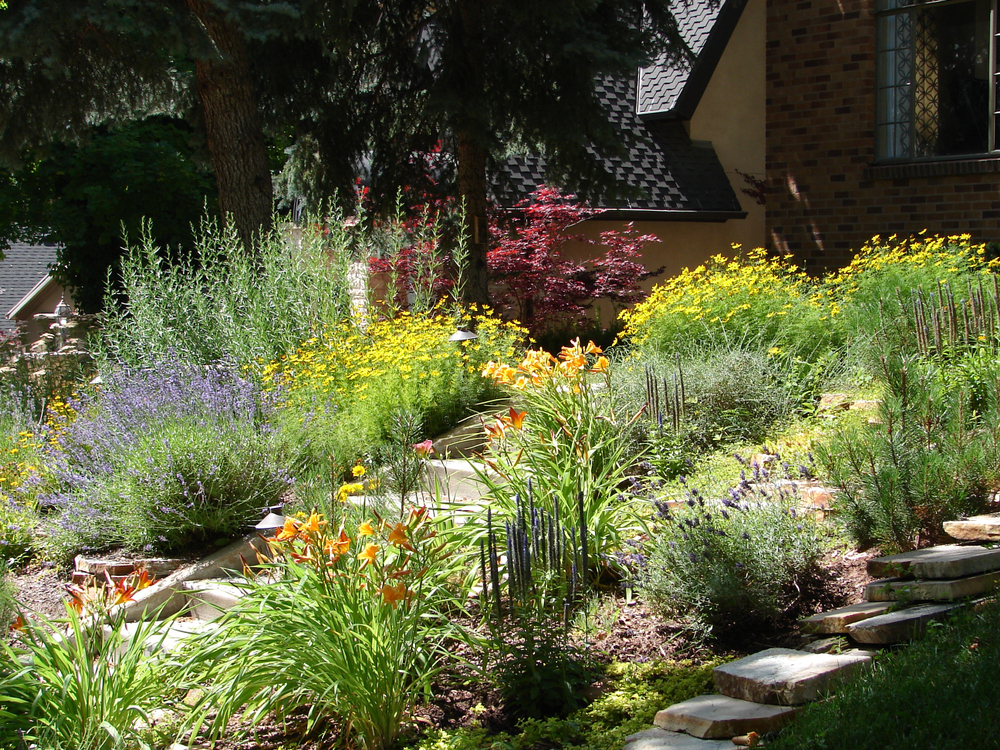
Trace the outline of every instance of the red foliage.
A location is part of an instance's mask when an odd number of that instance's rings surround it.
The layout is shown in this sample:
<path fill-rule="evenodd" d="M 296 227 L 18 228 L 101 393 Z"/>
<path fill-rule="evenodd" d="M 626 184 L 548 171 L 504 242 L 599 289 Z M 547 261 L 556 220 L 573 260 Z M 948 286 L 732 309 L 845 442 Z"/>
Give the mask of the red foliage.
<path fill-rule="evenodd" d="M 601 234 L 601 245 L 607 249 L 604 255 L 589 261 L 578 262 L 563 258 L 563 248 L 569 241 L 593 246 L 597 243 L 578 234 L 567 234 L 568 229 L 600 212 L 576 202 L 576 196 L 562 194 L 556 189 L 542 186 L 517 207 L 523 211 L 524 220 L 507 232 L 498 220 L 491 223 L 492 248 L 487 259 L 492 282 L 497 288 L 496 299 L 506 315 L 519 320 L 536 337 L 550 331 L 583 323 L 597 300 L 609 300 L 615 309 L 639 301 L 646 296 L 638 283 L 649 275 L 639 259 L 646 244 L 660 241 L 654 235 L 637 235 L 631 223 L 623 231 L 609 230 Z"/>

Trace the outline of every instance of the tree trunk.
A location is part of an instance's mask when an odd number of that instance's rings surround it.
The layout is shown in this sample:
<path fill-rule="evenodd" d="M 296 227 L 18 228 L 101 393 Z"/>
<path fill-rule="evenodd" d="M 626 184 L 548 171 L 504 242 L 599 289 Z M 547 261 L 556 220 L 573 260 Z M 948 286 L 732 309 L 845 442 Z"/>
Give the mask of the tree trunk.
<path fill-rule="evenodd" d="M 273 209 L 273 187 L 262 121 L 251 78 L 245 42 L 241 29 L 223 16 L 207 0 L 185 0 L 186 7 L 197 17 L 218 51 L 220 57 L 194 61 L 198 95 L 202 106 L 208 146 L 216 176 L 221 211 L 224 222 L 232 222 L 245 248 L 254 249 L 261 233 L 270 229 Z"/>
<path fill-rule="evenodd" d="M 486 152 L 468 133 L 460 132 L 456 134 L 457 146 L 458 188 L 465 207 L 466 234 L 469 238 L 468 279 L 465 289 L 466 302 L 481 304 L 489 304 L 487 257 L 488 245 L 486 174 Z"/>
<path fill-rule="evenodd" d="M 467 115 L 455 123 L 458 188 L 465 207 L 466 233 L 470 241 L 468 261 L 468 282 L 465 288 L 466 302 L 489 305 L 490 301 L 488 285 L 487 253 L 488 247 L 486 152 L 482 137 L 477 131 L 479 124 L 472 120 L 464 121 Z M 466 63 L 463 94 L 467 104 L 483 99 L 483 0 L 458 0 L 464 55 Z"/>

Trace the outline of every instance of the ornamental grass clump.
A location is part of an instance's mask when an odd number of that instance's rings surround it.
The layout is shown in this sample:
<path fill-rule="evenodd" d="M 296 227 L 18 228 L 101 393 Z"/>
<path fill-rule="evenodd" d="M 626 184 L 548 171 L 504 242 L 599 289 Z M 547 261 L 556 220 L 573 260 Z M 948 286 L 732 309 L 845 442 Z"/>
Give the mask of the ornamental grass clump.
<path fill-rule="evenodd" d="M 373 516 L 355 520 L 346 509 L 334 521 L 316 513 L 290 518 L 269 542 L 261 574 L 248 582 L 245 596 L 219 620 L 218 630 L 194 640 L 184 673 L 205 685 L 203 698 L 194 709 L 189 726 L 204 728 L 213 739 L 228 731 L 230 719 L 241 709 L 247 726 L 254 726 L 273 712 L 279 719 L 305 707 L 304 737 L 324 735 L 339 747 L 387 750 L 402 731 L 417 697 L 430 690 L 430 681 L 447 657 L 445 642 L 458 631 L 445 614 L 459 602 L 444 585 L 453 572 L 447 543 L 439 536 L 425 508 L 415 508 L 397 521 Z"/>
<path fill-rule="evenodd" d="M 137 551 L 175 551 L 193 543 L 212 545 L 240 534 L 260 518 L 263 509 L 278 502 L 291 481 L 281 462 L 285 450 L 266 420 L 269 410 L 256 386 L 226 367 L 185 366 L 174 361 L 162 360 L 143 370 L 119 370 L 107 376 L 100 390 L 70 402 L 72 420 L 53 432 L 48 454 L 54 488 L 44 500 L 58 511 L 47 531 L 53 552 L 65 554 L 85 548 L 100 549 L 120 544 Z"/>
<path fill-rule="evenodd" d="M 763 248 L 741 253 L 736 245 L 737 254 L 732 258 L 717 255 L 693 269 L 686 268 L 679 274 L 655 287 L 648 298 L 621 316 L 625 323 L 624 338 L 639 348 L 668 352 L 697 349 L 705 345 L 724 346 L 737 342 L 747 345 L 762 345 L 778 352 L 813 360 L 834 344 L 829 321 L 834 312 L 816 292 L 812 280 L 790 260 L 790 256 L 770 257 Z"/>
<path fill-rule="evenodd" d="M 541 510 L 563 519 L 577 519 L 583 504 L 579 525 L 586 527 L 590 543 L 589 576 L 598 576 L 614 564 L 614 554 L 638 528 L 630 504 L 618 490 L 628 476 L 630 465 L 639 460 L 629 435 L 637 415 L 616 413 L 609 389 L 609 361 L 593 343 L 584 347 L 577 338 L 556 357 L 542 350 L 530 350 L 517 366 L 491 361 L 482 373 L 506 389 L 517 405 L 484 425 L 491 442 L 484 454 L 486 470 L 479 475 L 499 524 L 515 519 L 518 497 L 528 498 L 530 484 Z M 486 532 L 486 515 L 480 512 L 461 527 L 474 547 Z"/>
<path fill-rule="evenodd" d="M 655 502 L 654 532 L 649 544 L 642 586 L 651 603 L 662 615 L 679 620 L 700 634 L 723 634 L 734 629 L 755 626 L 771 626 L 797 602 L 814 571 L 823 548 L 815 521 L 798 511 L 799 500 L 794 485 L 772 482 L 767 470 L 755 464 L 741 470 L 739 482 L 721 500 L 709 500 L 696 489 L 686 487 L 684 499 L 673 508 L 664 500 Z"/>

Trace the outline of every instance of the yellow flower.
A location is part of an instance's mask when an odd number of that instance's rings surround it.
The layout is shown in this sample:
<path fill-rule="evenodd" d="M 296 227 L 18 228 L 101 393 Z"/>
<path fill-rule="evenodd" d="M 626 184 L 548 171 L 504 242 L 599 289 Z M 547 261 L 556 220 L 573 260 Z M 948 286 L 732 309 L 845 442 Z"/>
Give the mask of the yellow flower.
<path fill-rule="evenodd" d="M 366 472 L 364 466 L 359 463 L 355 465 L 352 469 L 352 476 L 356 478 L 363 477 Z"/>
<path fill-rule="evenodd" d="M 369 521 L 364 521 L 359 527 L 358 532 L 360 536 L 372 536 L 375 532 Z"/>

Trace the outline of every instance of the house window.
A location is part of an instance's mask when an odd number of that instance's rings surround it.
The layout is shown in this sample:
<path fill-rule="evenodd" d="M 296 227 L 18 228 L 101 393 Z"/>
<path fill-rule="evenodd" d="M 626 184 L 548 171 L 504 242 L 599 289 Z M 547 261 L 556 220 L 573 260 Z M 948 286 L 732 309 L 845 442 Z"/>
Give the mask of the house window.
<path fill-rule="evenodd" d="M 944 0 L 937 2 L 922 2 L 911 0 L 877 0 L 877 46 L 876 154 L 879 159 L 913 159 L 984 154 L 1000 148 L 1000 114 L 997 101 L 997 88 L 1000 84 L 996 55 L 996 43 L 1000 29 L 997 25 L 995 0 Z"/>

